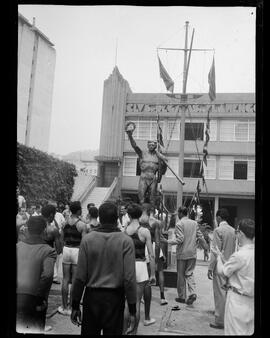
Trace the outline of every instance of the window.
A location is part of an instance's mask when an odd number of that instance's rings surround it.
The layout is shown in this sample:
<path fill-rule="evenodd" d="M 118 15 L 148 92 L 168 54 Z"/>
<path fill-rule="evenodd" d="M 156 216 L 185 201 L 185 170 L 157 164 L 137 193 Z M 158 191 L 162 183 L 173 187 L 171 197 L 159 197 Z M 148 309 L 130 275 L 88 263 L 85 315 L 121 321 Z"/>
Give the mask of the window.
<path fill-rule="evenodd" d="M 250 120 L 249 125 L 249 139 L 247 139 L 251 142 L 255 142 L 255 122 L 251 122 Z"/>
<path fill-rule="evenodd" d="M 220 141 L 235 141 L 244 142 L 248 141 L 253 142 L 255 141 L 255 123 L 256 122 L 248 120 L 244 121 L 224 120 L 220 120 Z"/>
<path fill-rule="evenodd" d="M 147 140 L 149 140 L 151 137 L 151 122 L 149 121 L 139 121 L 138 126 L 138 139 Z"/>
<path fill-rule="evenodd" d="M 186 177 L 190 177 L 197 178 L 201 177 L 200 170 L 201 165 L 201 161 L 199 159 L 191 158 L 185 158 L 184 161 L 184 171 L 183 176 Z"/>
<path fill-rule="evenodd" d="M 168 120 L 167 138 L 169 140 L 179 140 L 180 130 L 180 120 L 172 121 L 173 120 Z"/>
<path fill-rule="evenodd" d="M 124 156 L 123 171 L 123 176 L 136 176 L 137 158 L 138 157 L 132 156 Z"/>
<path fill-rule="evenodd" d="M 242 179 L 246 180 L 247 179 L 247 175 L 248 163 L 247 161 L 241 161 L 235 160 L 234 163 L 234 179 Z"/>
<path fill-rule="evenodd" d="M 134 139 L 147 140 L 156 140 L 157 138 L 157 124 L 156 120 L 129 120 L 125 122 L 131 122 L 135 123 L 136 127 L 133 133 L 133 137 Z M 164 126 L 164 122 L 160 120 L 160 126 L 163 132 Z M 128 138 L 125 132 L 125 139 L 127 140 Z"/>
<path fill-rule="evenodd" d="M 221 120 L 220 123 L 220 141 L 234 141 L 234 121 L 226 120 Z"/>
<path fill-rule="evenodd" d="M 235 179 L 240 180 L 247 180 L 254 181 L 255 179 L 255 159 L 252 157 L 236 157 L 222 156 L 220 157 L 219 166 L 219 179 L 227 179 L 231 180 Z"/>
<path fill-rule="evenodd" d="M 216 157 L 212 156 L 208 158 L 207 159 L 207 167 L 203 162 L 204 171 L 204 175 L 206 179 L 216 179 Z"/>
<path fill-rule="evenodd" d="M 235 125 L 235 141 L 248 141 L 248 122 L 236 122 Z"/>
<path fill-rule="evenodd" d="M 172 168 L 174 172 L 178 174 L 178 166 L 179 158 L 177 157 L 168 157 L 168 163 L 171 168 Z M 165 177 L 175 177 L 168 167 L 167 170 L 165 174 Z"/>
<path fill-rule="evenodd" d="M 203 140 L 204 138 L 204 123 L 200 123 L 186 122 L 185 125 L 185 140 Z"/>
<path fill-rule="evenodd" d="M 230 180 L 234 179 L 233 178 L 234 160 L 234 158 L 233 157 L 225 156 L 221 156 L 219 162 L 219 179 Z"/>
<path fill-rule="evenodd" d="M 249 159 L 248 162 L 248 180 L 253 181 L 255 180 L 255 159 Z"/>

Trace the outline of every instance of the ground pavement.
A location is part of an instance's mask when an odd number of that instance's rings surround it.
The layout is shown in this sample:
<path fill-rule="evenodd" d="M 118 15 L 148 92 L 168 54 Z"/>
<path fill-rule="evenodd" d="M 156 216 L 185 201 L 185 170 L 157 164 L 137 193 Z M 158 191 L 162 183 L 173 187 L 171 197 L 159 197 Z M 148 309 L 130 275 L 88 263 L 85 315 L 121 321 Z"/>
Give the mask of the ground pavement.
<path fill-rule="evenodd" d="M 169 305 L 160 306 L 159 288 L 155 286 L 152 289 L 151 317 L 155 318 L 157 322 L 149 326 L 143 326 L 144 314 L 144 305 L 141 303 L 141 319 L 138 330 L 138 335 L 224 335 L 224 330 L 214 329 L 209 326 L 209 322 L 214 319 L 214 309 L 212 283 L 207 277 L 207 264 L 199 259 L 194 273 L 197 286 L 197 300 L 191 305 L 176 303 L 174 300 L 177 295 L 175 288 L 165 288 L 165 295 Z M 48 316 L 46 324 L 52 326 L 52 330 L 46 334 L 71 334 L 75 335 L 80 334 L 80 328 L 72 324 L 69 316 L 64 316 L 56 312 L 59 305 L 61 305 L 61 289 L 60 285 L 53 284 L 49 298 Z M 179 311 L 172 311 L 172 307 L 177 304 L 181 307 Z"/>

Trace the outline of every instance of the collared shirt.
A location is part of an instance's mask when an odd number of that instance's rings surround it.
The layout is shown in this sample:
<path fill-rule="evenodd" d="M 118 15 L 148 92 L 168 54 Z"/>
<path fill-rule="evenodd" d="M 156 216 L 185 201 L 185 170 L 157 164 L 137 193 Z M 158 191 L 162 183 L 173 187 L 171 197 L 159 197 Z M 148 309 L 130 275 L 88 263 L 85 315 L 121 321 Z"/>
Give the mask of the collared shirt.
<path fill-rule="evenodd" d="M 254 297 L 254 244 L 248 244 L 239 248 L 239 251 L 235 252 L 223 266 L 223 274 L 229 278 L 229 285 L 235 288 L 242 294 L 252 297 Z"/>
<path fill-rule="evenodd" d="M 185 260 L 187 259 L 196 258 L 197 254 L 197 246 L 196 241 L 198 239 L 203 241 L 203 236 L 196 221 L 192 220 L 185 216 L 180 219 L 177 223 L 175 229 L 175 235 L 177 244 L 176 253 L 176 258 Z"/>
<path fill-rule="evenodd" d="M 219 226 L 214 229 L 213 236 L 212 246 L 214 247 L 218 247 L 218 248 L 223 254 L 224 259 L 227 261 L 230 257 L 235 251 L 236 238 L 235 233 L 235 229 L 229 225 L 226 221 L 221 221 L 223 222 L 220 222 Z M 207 269 L 211 270 L 215 270 L 216 268 L 217 259 L 215 255 L 211 252 L 210 257 L 209 268 Z"/>

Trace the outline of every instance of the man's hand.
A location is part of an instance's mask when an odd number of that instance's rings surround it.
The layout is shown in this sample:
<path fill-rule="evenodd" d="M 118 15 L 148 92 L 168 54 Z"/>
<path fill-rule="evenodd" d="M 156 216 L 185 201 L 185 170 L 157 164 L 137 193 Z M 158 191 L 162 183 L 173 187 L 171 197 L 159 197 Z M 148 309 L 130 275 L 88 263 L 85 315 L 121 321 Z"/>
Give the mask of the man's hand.
<path fill-rule="evenodd" d="M 156 280 L 155 276 L 150 276 L 149 281 L 151 285 L 156 285 Z"/>
<path fill-rule="evenodd" d="M 130 324 L 128 330 L 126 332 L 127 336 L 129 334 L 131 335 L 135 335 L 136 333 L 134 332 L 136 321 L 136 317 L 137 316 L 133 315 L 130 314 L 129 322 Z"/>
<path fill-rule="evenodd" d="M 78 310 L 72 309 L 71 318 L 71 322 L 75 325 L 80 326 L 82 322 L 81 319 L 81 312 L 79 308 Z"/>
<path fill-rule="evenodd" d="M 208 275 L 208 279 L 212 280 L 213 278 L 213 271 L 212 270 L 208 270 L 207 277 Z"/>

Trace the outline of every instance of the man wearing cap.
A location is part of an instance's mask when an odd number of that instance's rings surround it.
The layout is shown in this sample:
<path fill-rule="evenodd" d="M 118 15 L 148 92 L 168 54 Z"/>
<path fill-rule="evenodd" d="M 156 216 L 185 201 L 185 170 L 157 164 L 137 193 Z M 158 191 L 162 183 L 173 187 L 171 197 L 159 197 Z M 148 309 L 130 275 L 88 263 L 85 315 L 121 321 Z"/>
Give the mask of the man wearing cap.
<path fill-rule="evenodd" d="M 160 153 L 157 149 L 157 142 L 152 140 L 148 140 L 147 144 L 148 150 L 143 151 L 138 147 L 132 135 L 132 134 L 135 129 L 135 125 L 130 123 L 126 127 L 126 132 L 130 141 L 131 145 L 135 151 L 139 158 L 139 162 L 141 173 L 139 181 L 138 190 L 139 203 L 146 203 L 146 194 L 149 193 L 149 202 L 155 207 L 155 201 L 157 186 L 158 181 L 156 175 L 159 169 L 159 159 L 161 159 L 163 174 L 165 171 L 166 166 L 164 162 L 167 161 L 166 157 Z"/>
<path fill-rule="evenodd" d="M 46 316 L 48 295 L 52 284 L 53 278 L 54 265 L 56 258 L 56 250 L 48 245 L 42 237 L 46 227 L 46 220 L 41 216 L 35 216 L 29 218 L 28 225 L 28 235 L 26 239 L 17 243 L 17 301 L 17 321 L 16 326 L 17 332 L 26 333 L 40 333 L 44 332 Z"/>

